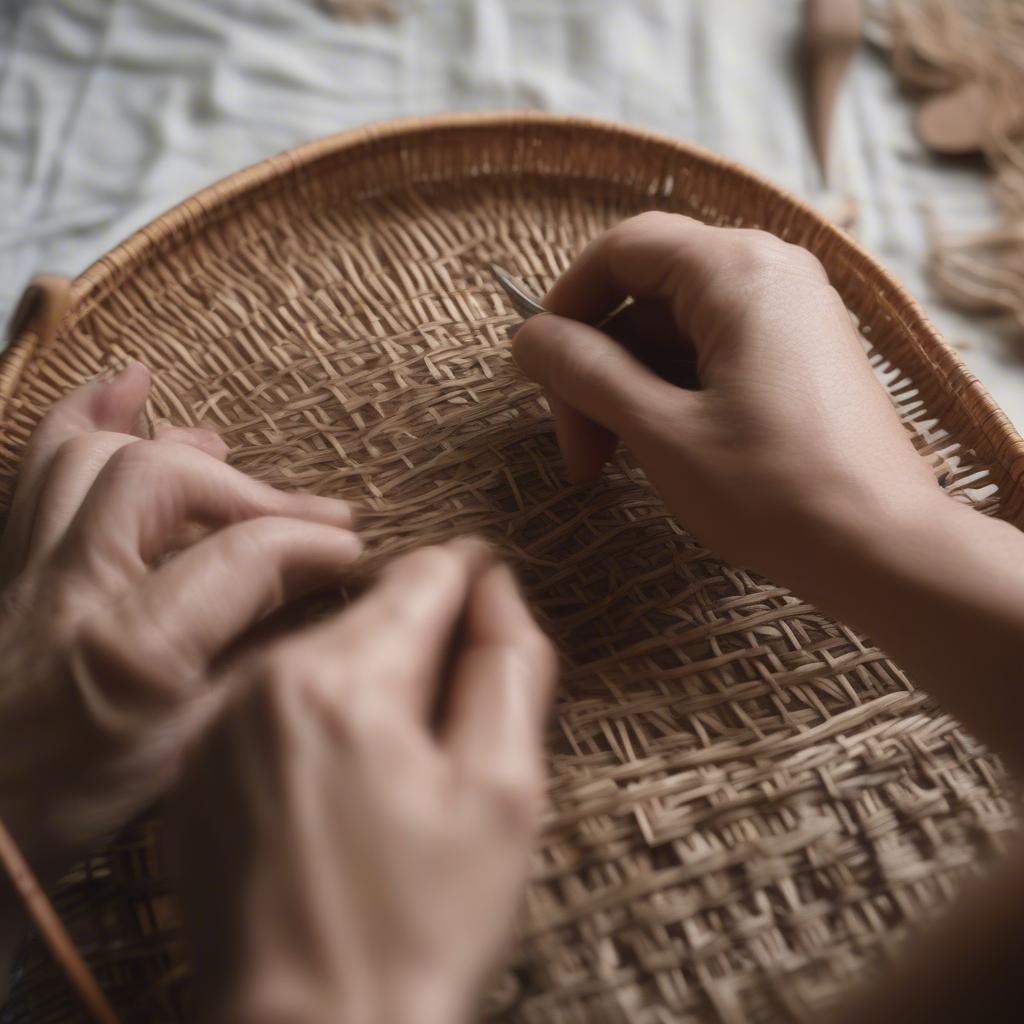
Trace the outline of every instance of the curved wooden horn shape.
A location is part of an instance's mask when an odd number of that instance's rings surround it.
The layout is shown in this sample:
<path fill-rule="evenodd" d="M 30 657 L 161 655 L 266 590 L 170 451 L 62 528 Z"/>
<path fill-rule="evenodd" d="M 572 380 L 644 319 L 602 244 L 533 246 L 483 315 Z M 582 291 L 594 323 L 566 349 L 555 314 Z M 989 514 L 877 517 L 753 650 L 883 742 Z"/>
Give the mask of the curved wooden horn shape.
<path fill-rule="evenodd" d="M 840 85 L 861 38 L 863 18 L 863 0 L 807 0 L 805 9 L 804 38 L 807 66 L 810 128 L 812 140 L 823 176 L 828 178 L 828 146 L 833 112 Z"/>

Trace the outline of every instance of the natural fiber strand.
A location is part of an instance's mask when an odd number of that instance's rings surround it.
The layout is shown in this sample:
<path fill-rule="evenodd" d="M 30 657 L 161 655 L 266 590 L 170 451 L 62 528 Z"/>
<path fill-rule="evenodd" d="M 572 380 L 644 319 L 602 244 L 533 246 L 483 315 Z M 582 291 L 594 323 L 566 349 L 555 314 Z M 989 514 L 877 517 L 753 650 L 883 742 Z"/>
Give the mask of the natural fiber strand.
<path fill-rule="evenodd" d="M 55 345 L 18 340 L 0 363 L 0 507 L 7 501 L 26 440 L 45 407 L 68 388 L 133 355 L 155 371 L 151 416 L 220 429 L 237 467 L 274 484 L 351 497 L 363 505 L 369 553 L 364 578 L 396 552 L 470 530 L 486 535 L 508 557 L 563 658 L 562 685 L 549 735 L 550 807 L 533 859 L 518 944 L 485 1006 L 492 1019 L 522 1022 L 741 1022 L 800 1018 L 832 1001 L 898 948 L 909 927 L 950 902 L 963 878 L 999 855 L 1016 826 L 1015 805 L 999 765 L 870 642 L 766 579 L 722 562 L 669 518 L 635 463 L 621 452 L 596 486 L 566 484 L 544 399 L 512 366 L 505 329 L 514 318 L 486 267 L 497 261 L 540 294 L 587 240 L 627 215 L 656 206 L 715 223 L 764 227 L 817 253 L 860 326 L 873 364 L 916 444 L 950 494 L 989 513 L 1023 521 L 1021 440 L 907 295 L 846 236 L 807 207 L 726 161 L 662 137 L 579 120 L 519 114 L 444 118 L 376 127 L 305 146 L 213 186 L 132 238 L 79 277 Z M 53 894 L 90 964 L 125 1021 L 191 1020 L 188 984 L 154 811 L 85 861 Z M 32 949 L 6 1010 L 5 1024 L 75 1020 L 44 954 Z"/>
<path fill-rule="evenodd" d="M 1003 212 L 1003 223 L 994 229 L 955 239 L 936 233 L 932 254 L 933 276 L 943 294 L 957 306 L 975 312 L 1009 312 L 1024 332 L 1024 6 L 1017 0 L 898 0 L 893 4 L 891 34 L 893 66 L 900 79 L 915 89 L 944 92 L 968 84 L 981 88 L 984 98 L 981 137 L 983 154 L 995 177 L 995 193 Z"/>

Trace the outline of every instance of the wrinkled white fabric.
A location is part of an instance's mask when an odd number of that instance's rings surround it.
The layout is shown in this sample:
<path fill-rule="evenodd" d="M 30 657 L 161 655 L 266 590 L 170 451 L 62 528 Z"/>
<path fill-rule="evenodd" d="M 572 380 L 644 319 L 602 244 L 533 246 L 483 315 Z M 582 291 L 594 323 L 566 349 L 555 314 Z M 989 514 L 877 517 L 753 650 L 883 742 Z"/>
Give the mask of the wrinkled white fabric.
<path fill-rule="evenodd" d="M 314 0 L 0 0 L 0 320 L 4 319 L 28 278 L 39 271 L 75 274 L 134 229 L 218 177 L 301 141 L 369 121 L 449 110 L 529 107 L 617 119 L 671 133 L 737 159 L 830 211 L 848 194 L 858 206 L 857 236 L 919 297 L 950 341 L 970 344 L 963 356 L 1016 422 L 1024 425 L 1024 367 L 1009 330 L 989 320 L 965 318 L 946 309 L 926 283 L 927 225 L 952 233 L 988 224 L 993 214 L 984 176 L 974 164 L 940 162 L 927 156 L 912 137 L 910 104 L 901 96 L 882 55 L 866 45 L 858 55 L 837 112 L 832 148 L 833 188 L 825 194 L 804 125 L 802 85 L 795 66 L 802 0 L 395 0 L 396 21 L 352 23 L 330 15 Z"/>

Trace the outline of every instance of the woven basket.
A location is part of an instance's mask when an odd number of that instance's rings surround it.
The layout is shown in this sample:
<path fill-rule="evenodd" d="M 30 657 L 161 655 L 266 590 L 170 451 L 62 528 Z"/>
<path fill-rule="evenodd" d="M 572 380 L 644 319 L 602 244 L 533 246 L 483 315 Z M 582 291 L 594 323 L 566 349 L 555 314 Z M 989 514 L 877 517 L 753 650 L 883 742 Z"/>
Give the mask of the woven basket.
<path fill-rule="evenodd" d="M 43 410 L 65 390 L 132 355 L 155 371 L 151 415 L 221 430 L 237 467 L 278 485 L 353 497 L 366 507 L 372 567 L 402 549 L 472 530 L 491 538 L 516 566 L 541 619 L 564 653 L 565 671 L 550 735 L 551 809 L 533 859 L 520 938 L 482 1013 L 517 1021 L 725 1021 L 790 1019 L 830 1001 L 890 953 L 908 922 L 950 900 L 961 878 L 1000 850 L 1015 820 L 998 765 L 871 643 L 770 582 L 720 561 L 674 524 L 629 457 L 621 453 L 598 485 L 566 485 L 544 400 L 511 364 L 504 329 L 514 318 L 485 268 L 496 259 L 541 292 L 588 239 L 625 216 L 650 208 L 680 211 L 712 223 L 763 227 L 816 253 L 859 323 L 878 373 L 946 489 L 1019 525 L 1024 515 L 1022 440 L 903 290 L 852 241 L 806 206 L 733 164 L 669 139 L 589 121 L 516 113 L 401 122 L 336 136 L 283 154 L 205 190 L 129 239 L 78 277 L 54 342 L 23 332 L 0 363 L 0 507 L 6 507 L 25 442 Z M 60 886 L 54 898 L 101 983 L 128 1021 L 188 1020 L 188 984 L 160 859 L 158 812 L 89 859 Z M 35 945 L 27 953 L 3 1022 L 77 1020 L 80 1012 L 46 956 Z"/>

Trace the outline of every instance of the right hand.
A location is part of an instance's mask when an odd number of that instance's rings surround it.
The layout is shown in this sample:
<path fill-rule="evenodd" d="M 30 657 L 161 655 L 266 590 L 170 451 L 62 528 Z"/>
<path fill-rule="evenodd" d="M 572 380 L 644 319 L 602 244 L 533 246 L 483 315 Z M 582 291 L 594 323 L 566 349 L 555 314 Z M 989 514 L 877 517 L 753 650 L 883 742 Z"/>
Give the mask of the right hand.
<path fill-rule="evenodd" d="M 519 596 L 513 577 L 479 542 L 459 541 L 410 553 L 388 566 L 378 584 L 348 610 L 284 639 L 237 665 L 225 686 L 237 697 L 203 739 L 178 794 L 175 827 L 183 901 L 206 1020 L 252 1023 L 362 1021 L 420 1024 L 455 1024 L 467 1017 L 484 976 L 506 940 L 525 877 L 526 855 L 542 802 L 542 729 L 555 677 L 554 654 Z"/>
<path fill-rule="evenodd" d="M 623 222 L 592 242 L 553 286 L 544 303 L 554 314 L 530 318 L 514 337 L 514 357 L 526 375 L 543 385 L 550 397 L 560 441 L 571 477 L 583 480 L 597 473 L 619 437 L 633 453 L 670 509 L 688 529 L 723 556 L 788 583 L 800 579 L 799 561 L 817 560 L 850 531 L 892 515 L 919 515 L 922 502 L 947 501 L 925 461 L 918 456 L 890 401 L 872 371 L 849 314 L 818 260 L 808 251 L 760 231 L 711 227 L 677 214 L 647 213 Z M 666 344 L 679 346 L 696 356 L 701 391 L 687 391 L 668 383 L 645 365 L 643 351 Z M 587 324 L 598 321 L 629 296 L 637 301 L 630 314 L 636 345 L 627 347 Z"/>

